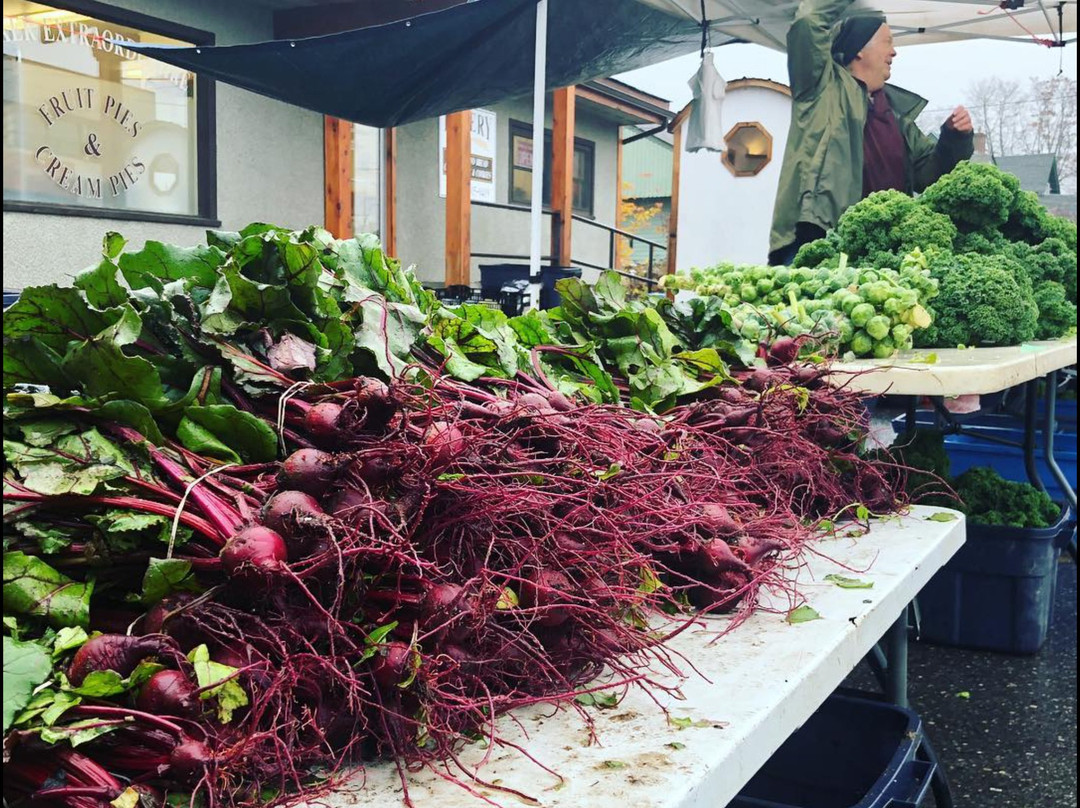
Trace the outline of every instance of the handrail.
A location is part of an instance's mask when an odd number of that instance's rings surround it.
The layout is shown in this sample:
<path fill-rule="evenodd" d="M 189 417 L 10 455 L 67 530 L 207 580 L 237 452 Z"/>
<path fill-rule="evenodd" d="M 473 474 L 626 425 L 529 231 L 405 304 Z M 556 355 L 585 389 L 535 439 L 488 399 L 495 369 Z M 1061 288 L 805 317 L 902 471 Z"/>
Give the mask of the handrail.
<path fill-rule="evenodd" d="M 649 240 L 637 234 L 597 222 L 578 214 L 572 214 L 572 219 L 604 230 L 636 241 L 640 241 L 655 248 L 662 249 L 667 249 L 669 245 Z"/>
<path fill-rule="evenodd" d="M 529 213 L 529 208 L 516 205 L 473 200 L 471 203 L 472 206 L 491 208 Z M 542 210 L 542 215 L 550 216 L 554 213 L 550 210 Z"/>

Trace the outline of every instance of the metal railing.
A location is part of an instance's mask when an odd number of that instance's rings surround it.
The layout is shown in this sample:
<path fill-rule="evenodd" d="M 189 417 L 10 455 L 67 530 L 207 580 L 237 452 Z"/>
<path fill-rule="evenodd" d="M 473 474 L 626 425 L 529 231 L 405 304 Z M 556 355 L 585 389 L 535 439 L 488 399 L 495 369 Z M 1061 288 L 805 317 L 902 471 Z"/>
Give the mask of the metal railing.
<path fill-rule="evenodd" d="M 584 225 L 605 231 L 608 235 L 608 255 L 609 261 L 607 266 L 597 264 L 571 257 L 570 265 L 602 271 L 612 270 L 629 279 L 645 283 L 651 287 L 658 284 L 658 274 L 655 269 L 658 250 L 666 252 L 667 245 L 648 239 L 636 234 L 608 225 L 597 222 L 577 214 L 573 214 L 571 219 Z M 639 242 L 648 247 L 648 259 L 644 276 L 616 268 L 617 241 L 619 237 L 627 238 L 632 249 Z M 505 260 L 528 260 L 528 254 L 495 253 L 487 252 L 472 252 L 471 257 L 475 258 Z M 528 215 L 529 210 L 520 206 L 500 203 L 473 201 L 472 206 L 511 211 Z M 553 238 L 558 239 L 562 225 L 562 217 L 556 212 L 544 209 L 543 216 L 550 216 Z M 552 260 L 552 255 L 542 255 L 541 260 L 546 263 Z"/>

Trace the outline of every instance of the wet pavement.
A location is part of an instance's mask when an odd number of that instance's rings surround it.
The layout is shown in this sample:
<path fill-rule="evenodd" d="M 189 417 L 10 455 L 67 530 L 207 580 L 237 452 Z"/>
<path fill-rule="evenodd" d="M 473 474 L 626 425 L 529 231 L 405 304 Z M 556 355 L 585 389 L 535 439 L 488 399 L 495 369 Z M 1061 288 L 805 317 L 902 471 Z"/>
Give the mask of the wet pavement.
<path fill-rule="evenodd" d="M 960 649 L 917 642 L 909 644 L 909 694 L 912 708 L 922 716 L 924 727 L 948 776 L 956 808 L 1074 808 L 1077 804 L 1077 566 L 1064 555 L 1058 566 L 1058 582 L 1051 625 L 1046 642 L 1037 654 L 1022 656 Z M 861 667 L 844 683 L 848 686 L 874 690 L 874 679 Z M 922 808 L 935 807 L 933 796 L 927 796 Z"/>

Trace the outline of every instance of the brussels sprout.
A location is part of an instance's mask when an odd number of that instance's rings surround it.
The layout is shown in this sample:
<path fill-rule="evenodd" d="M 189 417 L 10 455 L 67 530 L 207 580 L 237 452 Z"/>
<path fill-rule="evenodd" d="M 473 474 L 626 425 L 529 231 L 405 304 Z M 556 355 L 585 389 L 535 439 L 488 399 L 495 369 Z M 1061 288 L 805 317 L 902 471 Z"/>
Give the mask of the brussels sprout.
<path fill-rule="evenodd" d="M 738 286 L 738 295 L 743 301 L 750 302 L 756 301 L 758 296 L 756 286 L 752 283 L 743 283 Z"/>
<path fill-rule="evenodd" d="M 859 272 L 858 279 L 860 284 L 867 284 L 875 282 L 879 280 L 880 276 L 877 270 L 873 269 L 864 269 Z"/>
<path fill-rule="evenodd" d="M 863 330 L 858 330 L 852 337 L 850 343 L 850 348 L 856 356 L 868 356 L 873 350 L 873 341 L 869 335 Z"/>
<path fill-rule="evenodd" d="M 874 306 L 869 303 L 862 303 L 855 306 L 850 313 L 850 316 L 854 325 L 861 328 L 867 324 L 876 314 Z"/>
<path fill-rule="evenodd" d="M 912 334 L 913 329 L 910 325 L 902 324 L 897 324 L 891 329 L 890 334 L 895 344 L 900 345 L 910 339 Z"/>
<path fill-rule="evenodd" d="M 854 327 L 849 318 L 842 318 L 837 325 L 837 330 L 841 344 L 850 343 L 855 332 Z"/>
<path fill-rule="evenodd" d="M 774 270 L 774 280 L 777 285 L 782 286 L 790 282 L 791 280 L 792 272 L 790 268 L 786 267 L 776 267 Z"/>
<path fill-rule="evenodd" d="M 896 351 L 896 346 L 891 338 L 887 337 L 873 343 L 873 354 L 874 358 L 883 359 L 891 357 Z"/>
<path fill-rule="evenodd" d="M 864 284 L 860 289 L 860 292 L 867 301 L 876 305 L 882 304 L 892 296 L 892 287 L 886 283 L 880 281 L 868 284 Z"/>
<path fill-rule="evenodd" d="M 773 291 L 775 284 L 772 278 L 766 278 L 760 278 L 756 280 L 756 284 L 757 290 L 760 295 L 765 295 Z"/>
<path fill-rule="evenodd" d="M 891 322 L 889 318 L 883 315 L 878 315 L 873 317 L 866 323 L 864 327 L 867 333 L 875 340 L 882 340 L 888 337 L 891 326 Z"/>

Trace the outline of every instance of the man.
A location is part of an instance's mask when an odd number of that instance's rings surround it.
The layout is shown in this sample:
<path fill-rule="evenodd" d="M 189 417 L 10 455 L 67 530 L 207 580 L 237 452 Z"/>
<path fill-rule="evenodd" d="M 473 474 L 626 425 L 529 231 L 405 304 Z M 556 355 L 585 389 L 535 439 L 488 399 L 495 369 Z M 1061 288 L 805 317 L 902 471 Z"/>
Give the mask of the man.
<path fill-rule="evenodd" d="M 862 13 L 838 22 L 852 0 L 802 0 L 787 38 L 789 74 L 793 100 L 792 118 L 774 211 L 769 260 L 771 264 L 789 264 L 800 246 L 822 236 L 835 225 L 845 209 L 875 191 L 893 188 L 910 193 L 920 191 L 973 153 L 973 128 L 969 113 L 958 106 L 943 125 L 938 140 L 924 135 L 914 123 L 928 102 L 918 96 L 887 83 L 895 53 L 891 31 L 881 13 Z"/>

